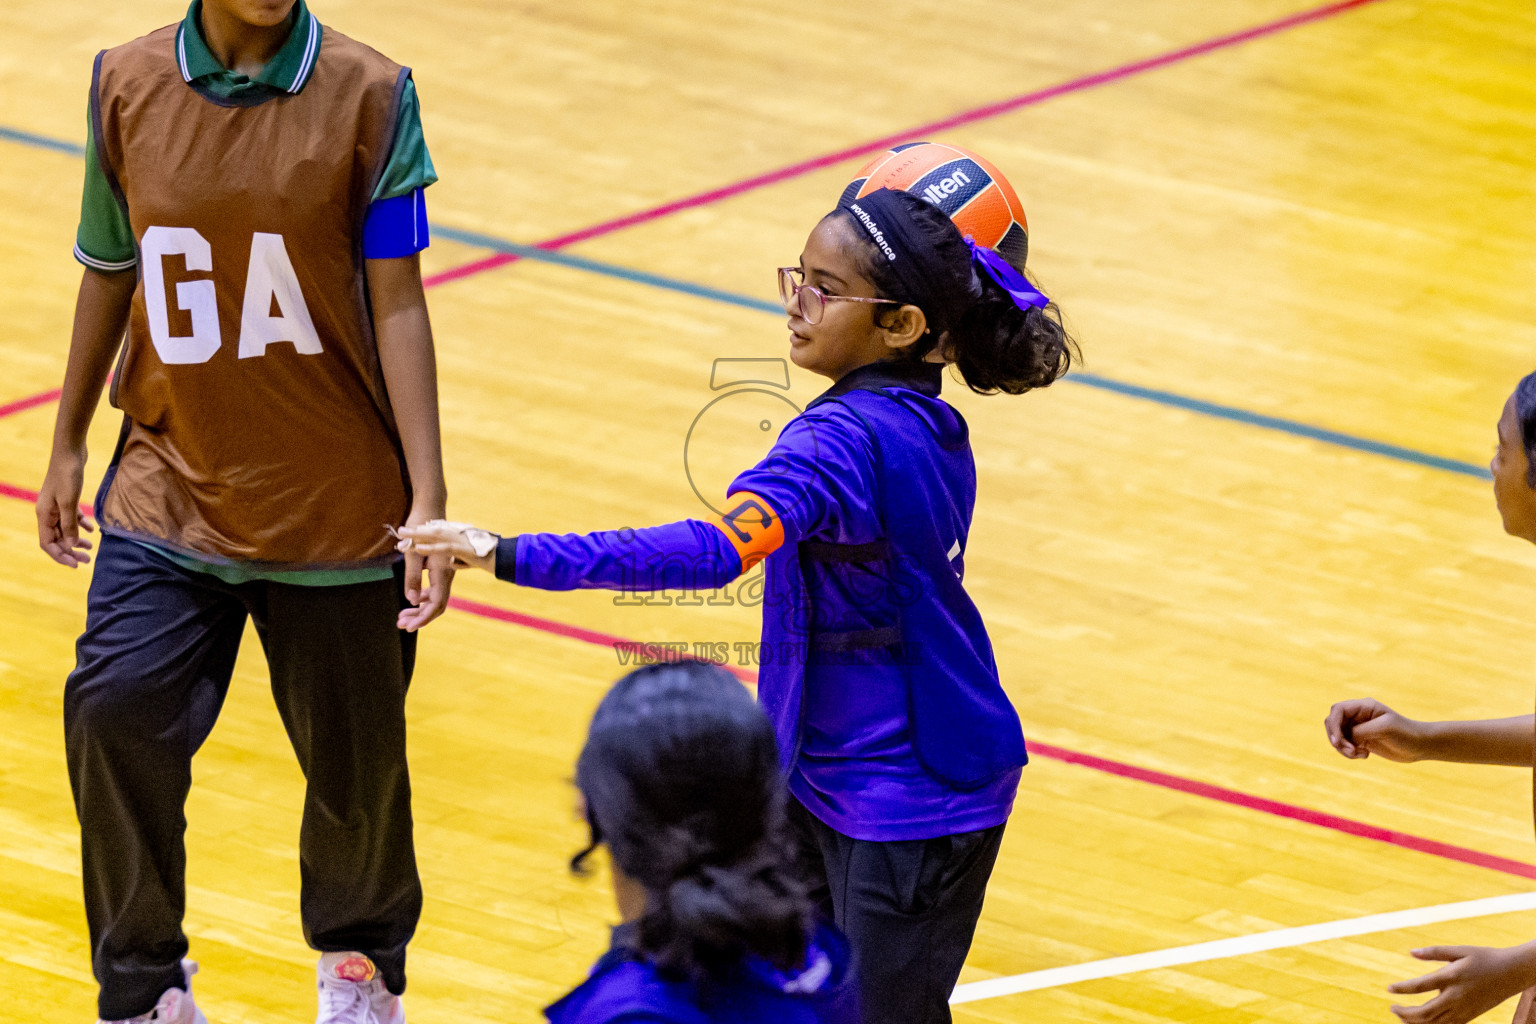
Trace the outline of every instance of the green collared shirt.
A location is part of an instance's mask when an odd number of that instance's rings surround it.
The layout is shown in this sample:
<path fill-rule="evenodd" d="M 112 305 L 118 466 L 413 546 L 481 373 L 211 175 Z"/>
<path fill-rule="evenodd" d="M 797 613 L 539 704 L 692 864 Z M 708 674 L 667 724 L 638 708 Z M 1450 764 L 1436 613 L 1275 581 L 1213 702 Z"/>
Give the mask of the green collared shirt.
<path fill-rule="evenodd" d="M 207 46 L 200 26 L 201 0 L 193 0 L 176 34 L 173 56 L 187 85 L 223 100 L 256 103 L 282 95 L 300 93 L 310 79 L 320 52 L 323 31 L 303 0 L 296 2 L 293 27 L 281 48 L 254 79 L 225 68 Z M 88 114 L 86 169 L 81 212 L 74 253 L 77 260 L 91 269 L 110 272 L 131 269 L 137 262 L 137 247 L 128 212 L 118 203 L 100 163 Z M 401 98 L 393 148 L 371 202 L 398 197 L 432 184 L 438 179 L 423 137 L 414 82 L 407 80 Z M 140 541 L 186 569 L 209 573 L 232 585 L 258 580 L 309 586 L 329 586 L 391 579 L 392 569 L 262 571 L 236 563 L 207 562 Z"/>
<path fill-rule="evenodd" d="M 176 34 L 173 56 L 186 84 L 220 99 L 251 103 L 302 91 L 310 79 L 319 55 L 323 33 L 320 24 L 302 0 L 297 1 L 293 26 L 281 48 L 254 79 L 225 68 L 208 48 L 200 27 L 201 0 L 193 0 Z M 74 255 L 79 262 L 94 269 L 109 272 L 129 269 L 137 263 L 137 251 L 129 217 L 114 195 L 95 151 L 95 135 L 88 116 L 85 179 Z M 407 80 L 401 97 L 393 148 L 370 202 L 394 198 L 434 183 L 438 179 L 422 133 L 418 99 L 413 80 Z"/>
<path fill-rule="evenodd" d="M 198 84 L 220 99 L 251 98 L 265 94 L 276 95 L 281 93 L 298 94 L 311 77 L 319 52 L 322 32 L 320 24 L 309 12 L 303 0 L 298 0 L 294 10 L 294 22 L 286 41 L 255 79 L 227 70 L 212 53 L 202 35 L 200 17 L 202 0 L 192 0 L 187 15 L 180 24 L 175 39 L 175 54 L 183 79 L 189 84 Z"/>

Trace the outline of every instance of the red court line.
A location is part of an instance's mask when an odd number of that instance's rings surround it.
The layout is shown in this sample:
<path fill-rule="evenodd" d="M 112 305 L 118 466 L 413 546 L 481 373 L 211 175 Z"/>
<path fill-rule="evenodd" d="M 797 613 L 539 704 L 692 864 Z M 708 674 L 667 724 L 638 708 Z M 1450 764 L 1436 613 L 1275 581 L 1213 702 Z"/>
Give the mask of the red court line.
<path fill-rule="evenodd" d="M 60 387 L 15 400 L 5 405 L 0 405 L 0 418 L 4 418 L 24 411 L 54 402 L 60 399 L 62 394 Z M 110 385 L 116 373 L 108 374 L 106 384 Z"/>
<path fill-rule="evenodd" d="M 35 504 L 39 497 L 38 492 L 0 481 L 0 496 L 12 498 Z"/>
<path fill-rule="evenodd" d="M 1472 865 L 1536 880 L 1536 865 L 1530 864 L 1333 815 L 1178 776 L 1030 740 L 1029 747 L 1032 754 L 1252 810 Z M 628 639 L 454 597 L 450 605 L 476 615 L 525 626 L 603 646 L 636 648 L 642 646 Z M 740 678 L 755 682 L 755 672 L 728 666 Z"/>
<path fill-rule="evenodd" d="M 1035 741 L 1028 742 L 1031 754 L 1275 816 L 1471 865 L 1536 880 L 1536 865 L 1381 827 L 1215 785 Z M 603 646 L 634 649 L 647 647 L 629 639 L 454 597 L 451 606 L 484 617 L 525 626 Z M 747 669 L 727 666 L 735 674 L 747 682 L 755 682 L 756 674 Z"/>
<path fill-rule="evenodd" d="M 1032 754 L 1213 800 L 1472 865 L 1536 880 L 1536 866 L 1475 850 L 1388 829 L 1194 780 L 1031 740 L 1029 746 Z M 623 648 L 659 653 L 626 638 L 463 598 L 451 598 L 450 607 L 478 616 L 616 650 Z M 35 503 L 38 492 L 0 482 L 0 495 Z M 756 674 L 743 667 L 725 666 L 745 682 L 755 682 Z"/>
<path fill-rule="evenodd" d="M 1378 0 L 1342 0 L 1151 57 L 1073 79 L 1056 85 L 1008 98 L 709 190 L 536 243 L 539 249 L 555 250 L 697 207 L 706 205 L 810 173 L 857 157 L 866 156 L 920 137 L 969 125 L 1057 98 L 1097 87 L 1324 19 L 1373 3 Z M 517 261 L 518 255 L 499 253 L 432 276 L 423 281 L 427 287 L 458 280 Z"/>
<path fill-rule="evenodd" d="M 61 395 L 61 390 L 57 388 L 30 396 L 15 400 L 4 405 L 0 405 L 0 418 L 4 418 L 36 407 L 50 403 L 59 399 Z"/>
<path fill-rule="evenodd" d="M 1030 741 L 1029 748 L 1032 753 L 1114 775 L 1352 835 L 1526 878 L 1536 879 L 1536 866 L 1487 853 L 1408 834 L 1186 778 L 1041 743 Z"/>
<path fill-rule="evenodd" d="M 39 492 L 7 483 L 0 482 L 0 497 L 14 498 L 35 505 L 39 497 Z M 95 515 L 93 504 L 83 503 L 78 506 L 82 515 L 93 519 Z"/>
<path fill-rule="evenodd" d="M 450 607 L 479 616 L 526 627 L 596 645 L 632 651 L 654 657 L 660 656 L 667 660 L 677 660 L 681 656 L 621 637 L 553 620 L 453 596 L 450 600 Z M 726 669 L 745 682 L 756 683 L 756 673 L 741 667 L 724 665 Z"/>
<path fill-rule="evenodd" d="M 497 253 L 472 262 L 424 277 L 422 282 L 424 288 L 430 288 L 492 269 L 519 260 L 521 256 L 505 253 Z M 539 248 L 553 248 L 547 243 L 541 243 Z"/>
<path fill-rule="evenodd" d="M 1536 879 L 1536 865 L 1377 826 L 1179 776 L 1031 740 L 1028 747 L 1034 755 L 1280 817 L 1366 839 L 1528 879 Z M 463 598 L 451 598 L 450 607 L 467 613 L 591 644 L 672 658 L 680 657 L 619 636 Z M 0 481 L 0 496 L 36 503 L 37 492 Z M 747 668 L 726 665 L 727 669 L 747 683 L 756 683 L 756 673 Z M 82 511 L 91 515 L 89 506 L 82 506 Z"/>

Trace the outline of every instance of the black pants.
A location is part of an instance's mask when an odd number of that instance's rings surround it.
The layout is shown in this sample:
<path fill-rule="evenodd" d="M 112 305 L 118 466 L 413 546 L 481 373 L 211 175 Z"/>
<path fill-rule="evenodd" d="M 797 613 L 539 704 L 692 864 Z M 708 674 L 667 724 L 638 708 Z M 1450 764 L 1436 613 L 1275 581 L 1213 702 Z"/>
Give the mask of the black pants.
<path fill-rule="evenodd" d="M 879 842 L 853 839 L 826 825 L 791 797 L 788 814 L 799 845 L 801 868 L 824 912 L 848 936 L 857 974 L 863 1020 L 870 1024 L 950 1024 L 949 1000 L 970 947 L 1005 826 L 923 840 Z"/>
<path fill-rule="evenodd" d="M 403 704 L 414 661 L 415 637 L 397 630 L 394 620 L 403 603 L 402 573 L 391 580 L 332 587 L 306 587 L 264 582 L 229 585 L 208 574 L 186 570 L 133 542 L 103 536 L 90 589 L 86 629 L 77 644 L 77 665 L 66 684 L 64 706 L 68 767 L 81 829 L 85 899 L 101 1018 L 120 1019 L 150 1011 L 163 990 L 184 985 L 179 962 L 189 948 L 182 926 L 185 904 L 184 804 L 191 784 L 191 758 L 209 734 L 225 699 L 247 615 L 253 619 L 268 660 L 275 701 L 307 782 L 300 838 L 302 920 L 307 941 L 321 951 L 359 950 L 374 959 L 389 990 L 403 992 L 405 951 L 421 911 L 421 890 L 414 857 Z"/>

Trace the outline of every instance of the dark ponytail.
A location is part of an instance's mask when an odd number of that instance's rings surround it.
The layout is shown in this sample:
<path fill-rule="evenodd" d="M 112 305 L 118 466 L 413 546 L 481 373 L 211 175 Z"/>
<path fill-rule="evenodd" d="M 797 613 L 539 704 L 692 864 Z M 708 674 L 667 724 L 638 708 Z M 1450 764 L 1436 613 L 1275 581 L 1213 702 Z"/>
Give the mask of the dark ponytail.
<path fill-rule="evenodd" d="M 949 217 L 935 206 L 910 193 L 898 192 L 894 196 L 934 252 L 950 279 L 946 287 L 964 300 L 954 304 L 960 311 L 951 324 L 940 323 L 938 309 L 923 309 L 937 329 L 903 351 L 902 360 L 921 360 L 942 343 L 945 356 L 953 362 L 967 385 L 975 392 L 1017 394 L 1047 386 L 1066 374 L 1075 357 L 1080 359 L 1076 343 L 1068 334 L 1055 303 L 1020 310 L 1001 286 L 973 266 L 969 245 Z M 866 233 L 856 229 L 857 259 L 861 270 L 875 286 L 878 296 L 923 306 L 907 294 L 893 268 Z M 835 211 L 857 227 L 853 216 L 846 208 Z M 889 318 L 894 311 L 886 308 L 874 315 Z"/>
<path fill-rule="evenodd" d="M 1015 395 L 1050 384 L 1066 374 L 1077 351 L 1075 342 L 1066 332 L 1057 306 L 1018 308 L 1006 292 L 986 274 L 979 274 L 980 293 L 951 330 L 947 342 L 961 376 L 971 389 L 982 394 L 1001 392 Z"/>
<path fill-rule="evenodd" d="M 684 661 L 644 667 L 622 678 L 599 705 L 577 767 L 577 784 L 585 800 L 593 843 L 572 861 L 575 870 L 598 843 L 606 844 L 617 867 L 646 888 L 647 906 L 635 929 L 635 950 L 669 974 L 702 980 L 723 973 L 751 953 L 788 972 L 802 966 L 814 921 L 812 904 L 794 878 L 784 810 L 785 798 L 772 726 L 740 683 L 722 668 L 700 662 Z"/>

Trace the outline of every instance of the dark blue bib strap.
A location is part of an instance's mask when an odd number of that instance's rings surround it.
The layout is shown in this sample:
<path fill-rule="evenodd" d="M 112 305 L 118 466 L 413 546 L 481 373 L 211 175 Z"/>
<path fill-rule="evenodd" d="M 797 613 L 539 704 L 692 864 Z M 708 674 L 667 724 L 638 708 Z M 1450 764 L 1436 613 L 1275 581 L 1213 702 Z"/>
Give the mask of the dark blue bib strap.
<path fill-rule="evenodd" d="M 902 643 L 902 635 L 899 627 L 894 626 L 838 633 L 819 633 L 812 636 L 810 640 L 811 649 L 824 652 L 828 651 L 841 652 L 882 648 Z"/>
<path fill-rule="evenodd" d="M 800 549 L 805 556 L 815 561 L 826 563 L 864 563 L 878 561 L 889 557 L 890 549 L 888 540 L 882 539 L 868 543 L 852 545 L 805 541 L 801 542 Z"/>

